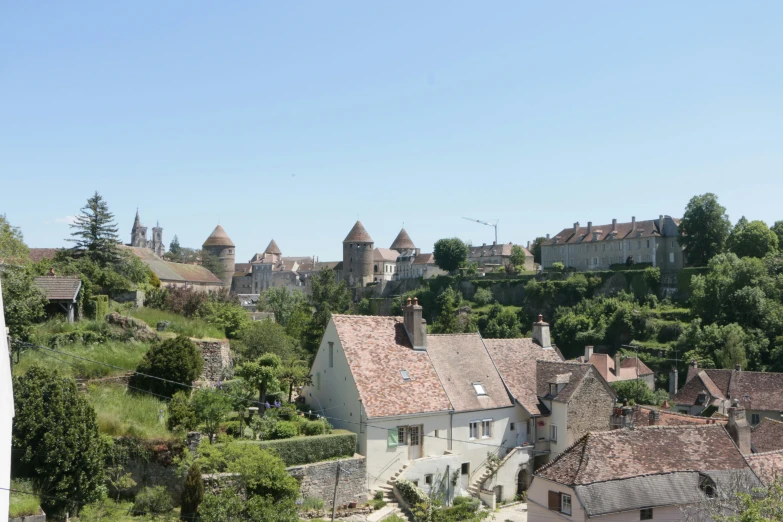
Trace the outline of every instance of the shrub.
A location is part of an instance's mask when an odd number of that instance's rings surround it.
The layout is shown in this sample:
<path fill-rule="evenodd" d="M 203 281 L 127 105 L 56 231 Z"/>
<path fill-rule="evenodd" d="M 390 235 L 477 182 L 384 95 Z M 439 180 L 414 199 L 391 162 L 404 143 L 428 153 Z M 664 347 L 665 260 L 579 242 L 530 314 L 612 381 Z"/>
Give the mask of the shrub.
<path fill-rule="evenodd" d="M 275 451 L 280 456 L 287 466 L 302 465 L 342 457 L 351 457 L 356 451 L 357 437 L 355 433 L 341 432 L 327 435 L 294 438 L 290 439 L 253 442 L 248 443 L 257 445 L 262 449 Z"/>
<path fill-rule="evenodd" d="M 289 421 L 294 419 L 298 414 L 297 410 L 295 405 L 291 403 L 286 403 L 281 406 L 278 413 L 280 419 Z"/>
<path fill-rule="evenodd" d="M 489 289 L 483 288 L 478 288 L 475 293 L 473 297 L 473 301 L 477 303 L 478 305 L 483 306 L 491 303 L 493 299 L 492 293 Z"/>
<path fill-rule="evenodd" d="M 275 425 L 270 434 L 272 439 L 277 440 L 282 439 L 286 439 L 295 437 L 298 433 L 298 428 L 296 423 L 288 421 L 280 421 Z"/>
<path fill-rule="evenodd" d="M 374 508 L 372 509 L 377 510 L 381 509 L 386 506 L 386 504 L 385 500 L 381 499 L 374 499 L 369 502 L 369 504 Z"/>
<path fill-rule="evenodd" d="M 133 513 L 137 515 L 144 514 L 165 514 L 173 509 L 171 497 L 163 486 L 155 486 L 153 487 L 144 487 L 137 495 L 133 507 Z"/>
<path fill-rule="evenodd" d="M 186 520 L 195 518 L 199 506 L 203 500 L 204 494 L 204 488 L 201 474 L 201 470 L 198 463 L 193 463 L 190 468 L 184 483 L 181 502 L 181 511 L 180 518 Z"/>
<path fill-rule="evenodd" d="M 404 501 L 410 506 L 417 506 L 420 504 L 431 505 L 431 500 L 425 493 L 408 480 L 402 479 L 396 481 L 396 487 Z"/>
<path fill-rule="evenodd" d="M 233 437 L 238 438 L 242 436 L 240 428 L 240 424 L 239 420 L 234 420 L 223 423 L 222 426 L 225 430 L 226 434 Z"/>
<path fill-rule="evenodd" d="M 177 391 L 181 391 L 184 387 L 175 383 L 190 385 L 200 376 L 203 366 L 203 361 L 195 344 L 184 336 L 179 336 L 173 339 L 169 339 L 153 346 L 142 360 L 137 368 L 137 372 L 174 382 L 168 382 L 158 379 L 135 374 L 130 379 L 129 386 L 137 388 L 168 397 L 172 397 Z"/>
<path fill-rule="evenodd" d="M 303 511 L 310 511 L 315 510 L 317 511 L 323 509 L 324 505 L 324 501 L 322 499 L 315 497 L 307 497 L 304 498 L 300 509 Z"/>
<path fill-rule="evenodd" d="M 319 420 L 311 421 L 305 421 L 302 427 L 302 434 L 308 436 L 324 435 L 331 431 L 331 427 L 328 422 L 324 418 Z"/>
<path fill-rule="evenodd" d="M 167 426 L 170 431 L 192 431 L 196 427 L 198 423 L 195 410 L 189 402 L 188 394 L 183 391 L 177 391 L 168 405 L 169 416 L 167 422 Z"/>
<path fill-rule="evenodd" d="M 381 490 L 379 490 L 375 492 L 373 499 L 376 500 L 383 500 L 384 496 L 384 492 Z"/>
<path fill-rule="evenodd" d="M 94 295 L 90 298 L 94 311 L 94 315 L 93 319 L 98 320 L 102 320 L 109 312 L 109 299 L 108 295 Z"/>

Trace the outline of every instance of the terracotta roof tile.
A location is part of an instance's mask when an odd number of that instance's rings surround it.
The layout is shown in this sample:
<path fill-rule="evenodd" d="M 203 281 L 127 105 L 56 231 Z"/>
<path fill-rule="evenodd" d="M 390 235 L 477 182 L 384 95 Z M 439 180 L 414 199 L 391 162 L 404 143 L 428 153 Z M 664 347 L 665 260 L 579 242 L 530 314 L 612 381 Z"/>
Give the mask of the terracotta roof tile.
<path fill-rule="evenodd" d="M 45 293 L 48 300 L 57 300 L 74 301 L 79 293 L 81 286 L 81 281 L 79 277 L 69 276 L 62 277 L 60 276 L 45 276 L 35 278 L 36 285 Z"/>
<path fill-rule="evenodd" d="M 700 426 L 656 426 L 643 428 L 614 430 L 609 432 L 589 433 L 551 462 L 538 470 L 536 476 L 566 485 L 573 486 L 661 473 L 689 471 L 726 471 L 746 469 L 747 463 L 722 425 Z"/>
<path fill-rule="evenodd" d="M 699 395 L 704 392 L 709 393 L 712 398 L 726 399 L 725 395 L 712 380 L 706 371 L 702 370 L 693 378 L 688 381 L 675 395 L 672 399 L 672 404 L 696 405 L 699 399 Z"/>
<path fill-rule="evenodd" d="M 451 405 L 427 352 L 413 350 L 400 317 L 358 316 L 340 315 L 334 314 L 332 318 L 367 415 L 370 418 L 449 410 Z M 411 378 L 407 381 L 403 380 L 400 370 L 406 370 Z"/>
<path fill-rule="evenodd" d="M 169 262 L 157 256 L 149 249 L 143 248 L 122 246 L 129 250 L 151 269 L 160 280 L 166 282 L 175 282 L 212 283 L 218 285 L 222 284 L 221 280 L 204 267 L 200 265 L 195 265 Z"/>
<path fill-rule="evenodd" d="M 514 406 L 480 336 L 476 333 L 469 334 L 427 335 L 427 351 L 455 411 L 466 411 Z M 486 395 L 478 396 L 472 383 L 478 383 L 486 390 Z"/>
<path fill-rule="evenodd" d="M 410 237 L 403 227 L 389 248 L 398 251 L 403 250 L 411 250 L 416 248 Z"/>
<path fill-rule="evenodd" d="M 627 369 L 632 371 L 628 372 L 632 376 L 628 379 L 636 379 L 637 357 L 629 357 L 621 361 L 621 377 L 624 377 L 625 371 Z M 654 374 L 654 371 L 649 368 L 644 362 L 639 359 L 638 362 L 638 366 L 639 376 L 642 376 Z"/>
<path fill-rule="evenodd" d="M 592 229 L 592 233 L 588 236 L 588 227 L 579 227 L 575 233 L 573 227 L 566 228 L 541 244 L 547 246 L 554 245 L 588 243 L 594 242 L 593 233 L 599 232 L 596 241 L 601 241 L 609 239 L 612 235 L 612 224 L 607 225 L 593 225 Z M 645 220 L 643 221 L 637 221 L 634 232 L 631 222 L 617 223 L 614 239 L 625 239 L 644 238 L 656 236 L 662 236 L 658 227 L 657 220 Z M 556 244 L 555 238 L 559 238 Z"/>
<path fill-rule="evenodd" d="M 484 343 L 503 380 L 514 398 L 531 414 L 542 414 L 536 390 L 536 360 L 562 361 L 562 358 L 555 349 L 544 349 L 530 338 L 520 338 L 518 339 L 484 339 Z"/>
<path fill-rule="evenodd" d="M 746 456 L 747 461 L 751 468 L 766 486 L 772 484 L 778 478 L 783 478 L 783 450 L 778 450 L 764 453 L 760 453 Z"/>
<path fill-rule="evenodd" d="M 53 259 L 59 249 L 55 248 L 29 248 L 29 259 L 33 262 L 39 262 L 44 259 Z"/>
<path fill-rule="evenodd" d="M 752 429 L 751 439 L 754 450 L 760 453 L 781 450 L 783 450 L 783 422 L 765 417 L 759 424 Z"/>
<path fill-rule="evenodd" d="M 536 366 L 536 388 L 538 397 L 543 397 L 549 395 L 549 384 L 554 383 L 561 384 L 566 383 L 565 387 L 556 394 L 552 399 L 561 402 L 567 402 L 592 367 L 592 365 L 585 363 L 558 361 L 538 360 Z"/>
<path fill-rule="evenodd" d="M 369 234 L 363 226 L 360 221 L 357 221 L 349 233 L 346 237 L 343 242 L 367 242 L 372 243 L 373 241 Z"/>
<path fill-rule="evenodd" d="M 418 255 L 414 258 L 413 265 L 417 265 L 436 264 L 435 259 L 433 253 L 424 253 Z"/>
<path fill-rule="evenodd" d="M 206 247 L 209 246 L 224 246 L 231 247 L 235 246 L 221 225 L 217 225 L 216 227 L 210 235 L 205 241 L 202 246 Z"/>
<path fill-rule="evenodd" d="M 658 411 L 660 416 L 657 425 L 668 426 L 691 425 L 705 425 L 716 424 L 727 425 L 727 419 L 719 419 L 707 417 L 695 416 L 680 413 L 659 409 Z M 650 412 L 655 409 L 637 405 L 634 409 L 634 425 L 638 427 L 650 426 Z"/>
<path fill-rule="evenodd" d="M 396 261 L 400 254 L 397 250 L 395 250 L 384 248 L 375 248 L 373 252 L 373 261 L 378 262 L 384 261 L 388 262 L 392 262 Z"/>

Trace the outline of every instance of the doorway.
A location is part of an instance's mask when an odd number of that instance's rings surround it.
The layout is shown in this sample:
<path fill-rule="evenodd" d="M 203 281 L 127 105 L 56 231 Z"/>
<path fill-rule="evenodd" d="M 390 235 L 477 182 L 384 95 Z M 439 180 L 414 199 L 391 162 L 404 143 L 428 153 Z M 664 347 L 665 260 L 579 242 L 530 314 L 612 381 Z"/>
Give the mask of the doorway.
<path fill-rule="evenodd" d="M 421 450 L 421 436 L 420 426 L 409 426 L 408 429 L 409 456 L 409 460 L 414 460 L 420 458 L 422 453 Z"/>
<path fill-rule="evenodd" d="M 525 469 L 520 469 L 517 478 L 517 488 L 516 495 L 520 496 L 524 495 L 528 487 L 528 474 Z"/>

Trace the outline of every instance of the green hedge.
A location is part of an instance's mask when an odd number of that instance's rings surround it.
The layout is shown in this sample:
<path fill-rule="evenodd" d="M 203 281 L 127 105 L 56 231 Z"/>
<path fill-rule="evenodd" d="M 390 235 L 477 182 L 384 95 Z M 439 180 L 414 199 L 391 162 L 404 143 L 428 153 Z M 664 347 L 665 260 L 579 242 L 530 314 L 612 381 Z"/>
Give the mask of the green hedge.
<path fill-rule="evenodd" d="M 611 264 L 609 267 L 610 270 L 615 271 L 624 271 L 643 270 L 649 267 L 654 266 L 649 262 L 644 262 L 642 263 L 635 263 L 631 265 L 628 265 L 624 263 L 615 264 Z"/>
<path fill-rule="evenodd" d="M 98 320 L 102 320 L 109 312 L 109 295 L 93 295 L 90 299 L 94 308 L 94 319 Z"/>
<path fill-rule="evenodd" d="M 262 449 L 267 449 L 276 452 L 282 459 L 287 466 L 303 465 L 341 457 L 350 457 L 354 455 L 357 445 L 357 434 L 344 430 L 335 430 L 332 434 L 315 436 L 301 437 L 279 440 L 246 442 L 257 445 Z"/>

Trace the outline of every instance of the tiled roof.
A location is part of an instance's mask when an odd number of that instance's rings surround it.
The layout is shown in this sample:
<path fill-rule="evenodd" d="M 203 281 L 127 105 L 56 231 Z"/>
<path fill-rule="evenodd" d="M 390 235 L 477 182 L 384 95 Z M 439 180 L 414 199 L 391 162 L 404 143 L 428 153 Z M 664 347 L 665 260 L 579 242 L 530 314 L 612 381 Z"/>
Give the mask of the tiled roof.
<path fill-rule="evenodd" d="M 343 242 L 368 242 L 372 243 L 373 241 L 369 234 L 358 220 L 349 233 L 346 237 Z"/>
<path fill-rule="evenodd" d="M 550 391 L 548 386 L 552 383 L 566 383 L 566 386 L 555 395 L 552 399 L 559 402 L 567 402 L 591 369 L 592 365 L 585 363 L 558 361 L 543 361 L 537 361 L 536 370 L 536 387 L 538 397 L 548 396 Z"/>
<path fill-rule="evenodd" d="M 778 478 L 783 478 L 783 450 L 747 455 L 746 458 L 751 468 L 766 486 L 772 484 Z"/>
<path fill-rule="evenodd" d="M 272 239 L 269 244 L 266 248 L 264 252 L 264 253 L 277 254 L 282 254 L 282 253 L 279 248 L 274 239 Z"/>
<path fill-rule="evenodd" d="M 45 276 L 35 278 L 36 285 L 43 290 L 48 300 L 56 300 L 75 301 L 81 287 L 81 281 L 78 277 L 70 276 L 63 277 L 59 276 Z"/>
<path fill-rule="evenodd" d="M 161 281 L 168 282 L 173 282 L 212 283 L 218 285 L 222 284 L 221 280 L 204 267 L 200 265 L 195 265 L 180 263 L 175 263 L 164 260 L 153 253 L 150 249 L 135 247 L 130 247 L 124 246 L 141 259 L 142 262 L 150 268 Z"/>
<path fill-rule="evenodd" d="M 507 257 L 511 255 L 511 252 L 514 245 L 511 243 L 505 243 L 501 244 L 497 244 L 476 246 L 471 246 L 469 252 L 469 258 L 475 258 L 493 256 L 500 256 Z M 526 257 L 532 257 L 532 255 L 527 248 L 520 245 L 524 251 Z"/>
<path fill-rule="evenodd" d="M 626 374 L 630 375 L 627 379 L 634 379 L 637 377 L 636 373 L 637 365 L 637 357 L 629 357 L 622 360 L 621 365 L 620 378 L 624 379 Z M 638 359 L 638 376 L 653 375 L 655 373 L 640 359 Z"/>
<path fill-rule="evenodd" d="M 593 242 L 593 233 L 598 232 L 597 242 L 609 239 L 612 235 L 612 224 L 606 225 L 593 225 L 591 234 L 588 237 L 588 227 L 584 226 L 578 227 L 576 233 L 573 226 L 565 229 L 542 243 L 542 245 L 554 245 L 588 243 Z M 658 219 L 650 220 L 636 221 L 635 232 L 631 222 L 617 223 L 614 239 L 623 239 L 644 238 L 657 236 L 661 236 Z M 558 238 L 557 244 L 554 238 Z M 679 220 L 674 220 L 676 224 Z"/>
<path fill-rule="evenodd" d="M 252 271 L 252 267 L 251 263 L 235 263 L 234 277 L 241 276 L 249 275 Z"/>
<path fill-rule="evenodd" d="M 752 429 L 751 440 L 754 450 L 760 453 L 779 450 L 783 450 L 783 422 L 765 417 L 759 424 Z"/>
<path fill-rule="evenodd" d="M 414 258 L 413 265 L 421 265 L 432 264 L 432 265 L 436 264 L 435 259 L 433 253 L 424 253 L 418 255 Z"/>
<path fill-rule="evenodd" d="M 39 262 L 44 259 L 53 259 L 59 249 L 55 248 L 29 248 L 29 259 L 33 262 Z"/>
<path fill-rule="evenodd" d="M 399 256 L 399 251 L 385 248 L 375 248 L 373 252 L 373 261 L 377 262 L 384 261 L 391 262 L 396 261 Z"/>
<path fill-rule="evenodd" d="M 451 405 L 427 352 L 413 350 L 400 317 L 356 316 L 334 314 L 332 318 L 367 415 L 370 418 L 449 410 Z M 406 370 L 411 378 L 407 381 L 403 380 L 400 370 Z"/>
<path fill-rule="evenodd" d="M 692 405 L 696 405 L 699 395 L 706 392 L 713 398 L 725 399 L 726 397 L 703 369 L 693 378 L 687 381 L 685 385 L 676 393 L 672 399 L 672 404 Z"/>
<path fill-rule="evenodd" d="M 622 360 L 619 375 L 617 373 L 614 359 L 605 354 L 593 353 L 589 361 L 607 382 L 611 382 L 629 380 L 635 379 L 640 376 L 651 375 L 655 373 L 642 361 L 638 359 L 638 365 L 639 375 L 636 374 L 637 364 L 637 357 L 630 357 Z M 583 356 L 577 359 L 580 363 L 584 360 Z"/>
<path fill-rule="evenodd" d="M 728 419 L 719 419 L 707 417 L 695 416 L 659 409 L 658 408 L 659 416 L 658 425 L 667 426 L 690 425 L 699 425 L 720 424 L 725 425 Z M 634 407 L 634 427 L 644 427 L 650 425 L 650 413 L 654 409 L 638 405 Z"/>
<path fill-rule="evenodd" d="M 414 244 L 405 229 L 403 227 L 391 245 L 389 249 L 398 250 L 410 250 L 416 248 Z"/>
<path fill-rule="evenodd" d="M 536 390 L 536 360 L 562 361 L 562 356 L 554 349 L 544 349 L 530 338 L 519 338 L 517 339 L 483 339 L 493 361 L 506 385 L 515 399 L 531 414 L 539 414 L 544 413 L 539 407 L 538 396 Z"/>
<path fill-rule="evenodd" d="M 691 376 L 698 371 L 696 377 L 700 378 L 706 390 L 712 395 L 725 399 L 736 399 L 747 409 L 778 412 L 783 411 L 783 373 L 741 371 L 725 369 L 706 369 L 702 370 L 689 368 L 689 380 L 677 394 L 674 398 L 676 404 L 693 404 L 699 392 L 699 384 L 691 382 L 697 379 Z"/>
<path fill-rule="evenodd" d="M 654 474 L 690 471 L 725 471 L 746 469 L 747 464 L 731 438 L 722 425 L 700 426 L 656 426 L 633 429 L 623 429 L 606 432 L 589 433 L 552 461 L 537 471 L 536 476 L 569 486 L 582 485 Z"/>
<path fill-rule="evenodd" d="M 465 334 L 427 335 L 427 351 L 455 412 L 514 406 L 479 334 Z M 481 384 L 486 392 L 485 396 L 478 396 L 472 383 Z"/>
<path fill-rule="evenodd" d="M 222 246 L 233 247 L 235 246 L 221 225 L 217 225 L 216 227 L 210 235 L 205 241 L 202 246 L 206 247 L 209 246 Z"/>

